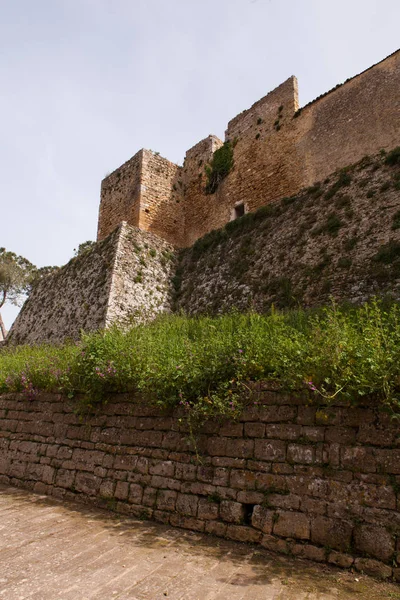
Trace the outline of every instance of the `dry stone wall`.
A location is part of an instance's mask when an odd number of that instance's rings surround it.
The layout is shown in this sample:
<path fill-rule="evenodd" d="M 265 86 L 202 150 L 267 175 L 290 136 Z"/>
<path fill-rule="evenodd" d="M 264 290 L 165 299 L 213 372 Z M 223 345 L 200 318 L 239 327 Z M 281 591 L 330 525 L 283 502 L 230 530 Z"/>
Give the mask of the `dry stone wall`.
<path fill-rule="evenodd" d="M 116 396 L 94 414 L 79 418 L 71 401 L 56 395 L 41 395 L 32 400 L 16 394 L 0 396 L 0 482 L 27 488 L 62 499 L 75 499 L 139 517 L 241 541 L 256 543 L 274 551 L 355 569 L 379 576 L 400 578 L 400 570 L 397 566 L 400 548 L 400 516 L 399 507 L 400 469 L 399 426 L 371 400 L 357 407 L 344 405 L 315 406 L 306 397 L 292 396 L 271 390 L 267 384 L 253 385 L 253 401 L 237 421 L 206 421 L 193 440 L 180 410 L 167 414 L 127 396 Z"/>
<path fill-rule="evenodd" d="M 42 342 L 56 343 L 68 339 L 78 339 L 82 330 L 87 331 L 101 329 L 114 323 L 122 325 L 152 318 L 160 312 L 170 312 L 172 303 L 171 278 L 175 270 L 173 247 L 157 236 L 122 223 L 110 236 L 71 261 L 55 273 L 43 279 L 30 295 L 7 336 L 7 345 L 34 344 Z"/>
<path fill-rule="evenodd" d="M 282 308 L 299 305 L 310 306 L 330 302 L 331 297 L 360 303 L 375 295 L 388 294 L 400 299 L 400 165 L 386 165 L 386 154 L 364 159 L 352 167 L 334 174 L 323 182 L 306 189 L 296 196 L 286 198 L 230 223 L 198 240 L 193 247 L 182 251 L 178 271 L 180 286 L 176 299 L 176 308 L 191 314 L 226 312 L 235 307 L 241 310 L 253 309 L 262 312 L 274 304 Z"/>

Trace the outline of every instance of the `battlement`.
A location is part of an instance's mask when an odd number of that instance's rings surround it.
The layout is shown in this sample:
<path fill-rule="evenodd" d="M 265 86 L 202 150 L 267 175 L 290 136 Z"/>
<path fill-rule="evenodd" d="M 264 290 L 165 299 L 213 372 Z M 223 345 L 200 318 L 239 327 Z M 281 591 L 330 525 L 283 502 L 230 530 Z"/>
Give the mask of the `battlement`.
<path fill-rule="evenodd" d="M 145 231 L 150 231 L 177 247 L 187 247 L 204 234 L 223 225 L 235 216 L 235 207 L 241 207 L 237 215 L 253 210 L 283 197 L 295 195 L 300 189 L 326 177 L 332 172 L 380 150 L 392 148 L 400 144 L 400 50 L 328 92 L 299 110 L 297 79 L 293 76 L 228 122 L 224 140 L 233 142 L 233 167 L 214 193 L 206 193 L 207 177 L 205 167 L 211 163 L 213 155 L 224 143 L 215 136 L 210 135 L 187 151 L 183 167 L 177 165 L 151 151 L 143 149 L 102 181 L 98 231 L 98 240 L 105 239 L 123 220 Z"/>

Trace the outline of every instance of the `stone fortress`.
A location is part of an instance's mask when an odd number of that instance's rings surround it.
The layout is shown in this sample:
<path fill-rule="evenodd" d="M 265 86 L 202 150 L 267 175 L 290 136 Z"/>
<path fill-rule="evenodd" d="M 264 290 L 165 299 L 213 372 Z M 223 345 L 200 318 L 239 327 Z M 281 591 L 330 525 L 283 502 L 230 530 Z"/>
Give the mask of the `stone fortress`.
<path fill-rule="evenodd" d="M 209 136 L 187 151 L 183 166 L 176 165 L 155 152 L 143 149 L 102 181 L 97 243 L 91 251 L 72 260 L 59 271 L 42 281 L 32 293 L 10 331 L 8 343 L 32 343 L 78 337 L 80 331 L 101 328 L 115 322 L 147 318 L 163 311 L 214 312 L 234 306 L 264 309 L 275 286 L 285 287 L 288 296 L 304 298 L 304 290 L 291 291 L 299 282 L 285 280 L 286 272 L 314 269 L 326 293 L 342 289 L 345 296 L 359 301 L 378 289 L 370 276 L 376 265 L 374 257 L 382 245 L 398 243 L 392 222 L 400 205 L 398 184 L 378 178 L 394 176 L 376 163 L 349 186 L 350 194 L 337 204 L 341 196 L 322 206 L 322 195 L 333 198 L 328 187 L 332 174 L 379 152 L 383 155 L 400 145 L 400 55 L 398 51 L 299 109 L 297 79 L 292 77 L 229 122 L 223 142 L 214 135 Z M 253 240 L 221 238 L 208 257 L 195 260 L 200 239 L 240 217 L 289 198 L 297 202 L 277 211 L 274 228 L 253 231 Z M 215 153 L 226 144 L 234 155 L 232 168 L 213 190 L 207 190 L 207 171 Z M 355 239 L 359 242 L 353 254 L 345 259 L 353 265 L 346 274 L 333 267 L 342 247 Z M 388 195 L 380 207 L 375 200 L 363 199 L 354 186 L 371 186 L 369 199 L 385 186 Z M 331 271 L 339 273 L 336 281 L 323 281 L 317 269 L 321 258 Z M 333 233 L 321 221 L 328 214 L 340 224 Z M 249 258 L 238 274 L 236 267 L 246 245 Z M 353 207 L 346 207 L 346 224 L 339 210 L 353 201 Z M 317 191 L 309 199 L 304 196 L 304 189 Z M 368 277 L 359 269 L 369 261 Z M 247 248 L 263 238 L 262 248 Z M 318 237 L 316 231 L 333 234 Z M 385 282 L 393 283 L 389 271 Z M 300 258 L 294 260 L 296 247 Z M 325 298 L 317 289 L 316 297 Z M 379 231 L 372 232 L 374 223 Z"/>
<path fill-rule="evenodd" d="M 209 164 L 215 151 L 224 143 L 214 135 L 210 135 L 187 151 L 183 166 L 179 166 L 151 151 L 143 149 L 102 181 L 98 230 L 98 240 L 104 239 L 123 221 L 144 231 L 150 231 L 177 247 L 188 247 L 205 234 L 220 227 L 243 212 L 251 212 L 264 205 L 284 197 L 292 196 L 302 189 L 324 179 L 336 170 L 356 162 L 366 155 L 374 154 L 383 148 L 389 150 L 400 143 L 400 50 L 389 57 L 299 109 L 297 79 L 292 77 L 229 122 L 224 139 L 233 145 L 234 167 L 213 194 L 205 194 L 206 180 L 205 165 Z"/>

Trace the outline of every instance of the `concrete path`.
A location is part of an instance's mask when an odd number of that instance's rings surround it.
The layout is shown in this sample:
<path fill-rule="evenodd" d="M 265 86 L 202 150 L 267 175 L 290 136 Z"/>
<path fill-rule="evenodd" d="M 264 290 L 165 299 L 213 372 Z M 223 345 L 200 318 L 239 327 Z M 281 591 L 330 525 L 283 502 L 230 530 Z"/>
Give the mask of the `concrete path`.
<path fill-rule="evenodd" d="M 0 486 L 0 600 L 166 600 L 270 600 L 400 600 L 400 588 L 394 584 L 380 583 L 364 576 L 353 574 L 300 560 L 274 555 L 258 548 L 142 521 L 124 518 L 111 513 L 76 504 L 68 504 L 13 488 Z"/>

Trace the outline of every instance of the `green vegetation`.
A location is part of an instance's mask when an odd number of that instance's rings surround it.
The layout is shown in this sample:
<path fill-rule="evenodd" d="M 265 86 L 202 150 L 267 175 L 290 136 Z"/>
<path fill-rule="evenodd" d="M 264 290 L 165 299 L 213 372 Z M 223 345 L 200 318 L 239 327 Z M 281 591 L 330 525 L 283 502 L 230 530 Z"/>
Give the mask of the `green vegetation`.
<path fill-rule="evenodd" d="M 390 165 L 388 166 L 400 165 L 400 146 L 398 146 L 388 153 L 385 159 L 385 164 Z"/>
<path fill-rule="evenodd" d="M 400 413 L 400 306 L 396 304 L 386 306 L 381 302 L 373 301 L 359 308 L 338 308 L 334 306 L 312 312 L 294 310 L 284 313 L 273 310 L 267 315 L 233 313 L 216 318 L 202 317 L 165 316 L 148 325 L 139 325 L 125 332 L 116 328 L 82 336 L 80 343 L 61 346 L 20 347 L 0 352 L 0 392 L 23 392 L 32 399 L 39 390 L 62 392 L 70 397 L 78 395 L 89 408 L 107 399 L 107 395 L 114 392 L 137 392 L 145 399 L 165 407 L 181 405 L 192 415 L 233 415 L 241 408 L 242 402 L 257 402 L 256 394 L 251 395 L 248 382 L 262 379 L 279 381 L 284 389 L 307 390 L 317 398 L 326 400 L 338 396 L 355 401 L 362 396 L 373 394 L 388 407 Z"/>
<path fill-rule="evenodd" d="M 228 140 L 218 149 L 214 153 L 210 165 L 206 165 L 205 169 L 207 178 L 207 182 L 205 190 L 206 194 L 213 194 L 217 189 L 221 181 L 228 175 L 232 168 L 234 163 L 233 154 L 233 145 Z"/>

